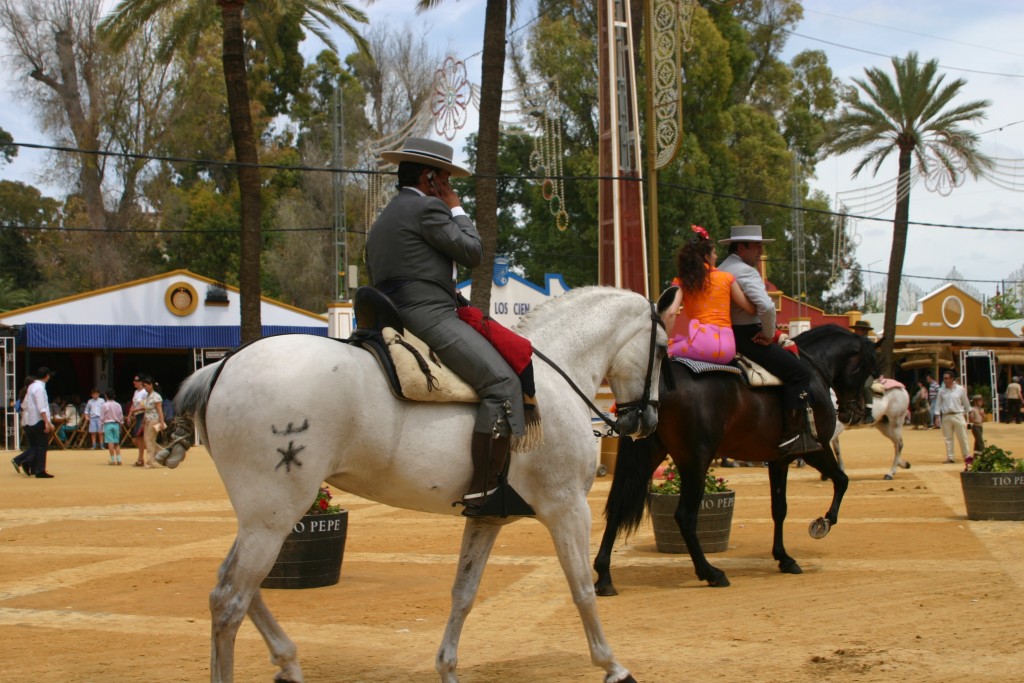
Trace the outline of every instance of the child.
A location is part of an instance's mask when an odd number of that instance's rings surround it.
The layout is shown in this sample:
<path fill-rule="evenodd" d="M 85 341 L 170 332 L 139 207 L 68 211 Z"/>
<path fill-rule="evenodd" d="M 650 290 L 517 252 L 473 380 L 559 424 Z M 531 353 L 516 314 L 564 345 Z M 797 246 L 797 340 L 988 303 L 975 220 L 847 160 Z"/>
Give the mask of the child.
<path fill-rule="evenodd" d="M 88 420 L 88 428 L 91 439 L 91 449 L 101 449 L 100 441 L 103 430 L 101 418 L 101 409 L 105 400 L 101 397 L 98 388 L 93 388 L 90 393 L 91 398 L 87 403 L 85 409 L 85 413 Z"/>
<path fill-rule="evenodd" d="M 101 408 L 101 419 L 103 426 L 104 440 L 108 448 L 110 459 L 108 465 L 122 465 L 120 445 L 121 435 L 120 429 L 124 419 L 121 405 L 115 400 L 116 396 L 114 389 L 109 389 L 106 393 L 106 399 Z"/>
<path fill-rule="evenodd" d="M 976 394 L 971 397 L 971 407 L 968 418 L 970 426 L 974 439 L 973 456 L 977 456 L 981 454 L 984 449 L 983 430 L 982 424 L 984 420 L 983 398 L 980 394 Z"/>

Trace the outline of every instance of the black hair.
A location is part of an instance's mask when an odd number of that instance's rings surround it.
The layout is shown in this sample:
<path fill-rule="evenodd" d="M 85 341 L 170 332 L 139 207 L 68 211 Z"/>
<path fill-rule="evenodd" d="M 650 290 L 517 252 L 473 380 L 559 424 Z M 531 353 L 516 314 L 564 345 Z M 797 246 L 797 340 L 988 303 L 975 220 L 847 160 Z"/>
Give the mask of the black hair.
<path fill-rule="evenodd" d="M 418 185 L 420 180 L 420 176 L 425 169 L 436 170 L 429 166 L 421 163 L 408 161 L 403 161 L 399 163 L 397 174 L 397 181 L 396 186 L 400 189 L 404 187 L 412 187 Z"/>
<path fill-rule="evenodd" d="M 111 400 L 115 400 L 116 398 L 116 394 L 115 389 L 111 388 L 107 390 L 105 395 L 106 399 Z"/>

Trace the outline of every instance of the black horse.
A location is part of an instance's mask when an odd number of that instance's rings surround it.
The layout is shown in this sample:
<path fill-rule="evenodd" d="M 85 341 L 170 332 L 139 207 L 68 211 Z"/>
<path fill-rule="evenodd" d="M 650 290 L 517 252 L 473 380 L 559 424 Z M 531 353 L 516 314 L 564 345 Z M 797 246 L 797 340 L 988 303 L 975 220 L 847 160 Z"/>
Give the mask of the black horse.
<path fill-rule="evenodd" d="M 787 513 L 786 489 L 788 466 L 797 456 L 781 457 L 775 447 L 781 437 L 783 422 L 780 388 L 751 389 L 738 375 L 721 372 L 695 374 L 680 363 L 663 363 L 659 426 L 654 434 L 641 440 L 621 439 L 614 477 L 605 510 L 606 528 L 594 566 L 598 576 L 595 586 L 598 595 L 616 595 L 610 573 L 611 550 L 619 531 L 633 532 L 642 521 L 652 474 L 669 453 L 680 472 L 681 496 L 675 515 L 699 579 L 713 586 L 729 586 L 725 573 L 708 562 L 696 537 L 697 515 L 703 498 L 705 477 L 713 457 L 768 463 L 771 491 L 771 507 L 774 524 L 773 555 L 783 573 L 799 574 L 803 571 L 783 546 L 783 523 Z M 838 397 L 839 421 L 860 420 L 865 411 L 861 390 L 868 376 L 879 376 L 874 347 L 870 340 L 831 324 L 801 334 L 795 338 L 801 359 L 811 367 L 811 398 L 820 450 L 798 456 L 833 481 L 834 492 L 831 506 L 824 516 L 811 523 L 810 534 L 821 539 L 838 520 L 838 509 L 849 482 L 829 444 L 838 417 L 828 390 L 832 388 Z"/>

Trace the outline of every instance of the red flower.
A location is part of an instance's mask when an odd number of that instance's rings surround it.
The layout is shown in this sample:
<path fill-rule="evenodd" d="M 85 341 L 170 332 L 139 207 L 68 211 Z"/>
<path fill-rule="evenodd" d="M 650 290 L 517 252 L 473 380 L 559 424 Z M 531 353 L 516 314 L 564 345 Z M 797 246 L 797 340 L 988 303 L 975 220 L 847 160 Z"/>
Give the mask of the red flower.
<path fill-rule="evenodd" d="M 325 498 L 321 498 L 318 500 L 318 504 L 321 510 L 326 510 L 328 507 L 329 503 L 327 499 Z"/>
<path fill-rule="evenodd" d="M 706 230 L 701 226 L 695 225 L 691 225 L 691 231 L 697 234 L 701 239 L 708 240 L 709 236 Z"/>

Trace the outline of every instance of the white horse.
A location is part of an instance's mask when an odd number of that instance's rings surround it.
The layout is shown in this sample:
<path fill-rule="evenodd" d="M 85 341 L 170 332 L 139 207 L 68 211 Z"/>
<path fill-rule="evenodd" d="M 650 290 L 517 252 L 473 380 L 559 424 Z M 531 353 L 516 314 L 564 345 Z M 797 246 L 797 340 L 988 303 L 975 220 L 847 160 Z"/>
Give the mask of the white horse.
<path fill-rule="evenodd" d="M 323 481 L 358 496 L 396 507 L 447 515 L 461 514 L 451 503 L 462 499 L 471 478 L 470 441 L 477 406 L 462 404 L 412 403 L 395 399 L 372 355 L 336 340 L 313 336 L 287 335 L 263 339 L 190 376 L 175 399 L 179 414 L 192 414 L 227 490 L 238 520 L 238 535 L 219 571 L 217 584 L 210 596 L 212 627 L 211 682 L 225 682 L 233 679 L 233 646 L 238 628 L 247 613 L 269 646 L 279 681 L 304 681 L 294 645 L 274 619 L 258 588 L 274 563 L 285 537 L 310 505 Z M 531 451 L 512 454 L 509 480 L 549 531 L 583 623 L 593 664 L 606 670 L 605 683 L 635 681 L 615 658 L 600 626 L 588 560 L 591 514 L 586 498 L 595 476 L 593 437 L 588 406 L 556 371 L 534 356 L 537 395 L 545 442 Z M 635 402 L 649 391 L 651 400 L 619 420 L 621 431 L 640 438 L 655 429 L 658 377 L 667 339 L 650 302 L 636 293 L 605 287 L 576 289 L 537 308 L 520 323 L 518 331 L 562 369 L 587 397 L 593 397 L 605 377 L 619 402 Z M 502 526 L 515 519 L 481 518 L 466 520 L 452 594 L 451 614 L 434 664 L 443 683 L 456 683 L 457 645 L 491 549 Z"/>
<path fill-rule="evenodd" d="M 886 390 L 882 396 L 874 396 L 871 406 L 873 421 L 872 425 L 876 428 L 894 444 L 895 454 L 890 471 L 884 475 L 884 480 L 892 480 L 899 468 L 909 469 L 912 465 L 902 459 L 903 442 L 902 432 L 910 401 L 909 395 L 905 388 L 897 386 Z M 840 451 L 838 436 L 846 429 L 868 425 L 845 426 L 837 421 L 836 430 L 832 439 L 832 445 L 840 466 L 845 470 Z"/>

